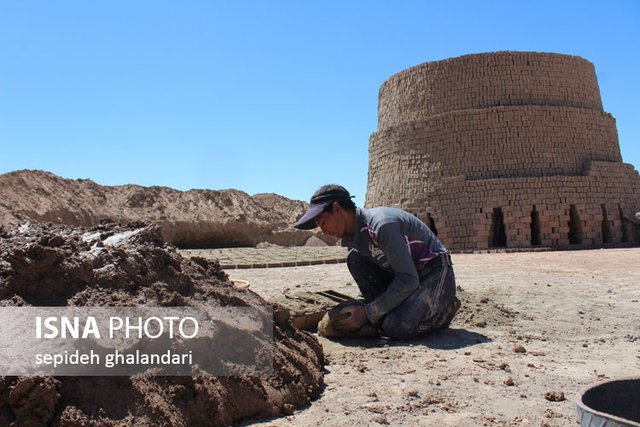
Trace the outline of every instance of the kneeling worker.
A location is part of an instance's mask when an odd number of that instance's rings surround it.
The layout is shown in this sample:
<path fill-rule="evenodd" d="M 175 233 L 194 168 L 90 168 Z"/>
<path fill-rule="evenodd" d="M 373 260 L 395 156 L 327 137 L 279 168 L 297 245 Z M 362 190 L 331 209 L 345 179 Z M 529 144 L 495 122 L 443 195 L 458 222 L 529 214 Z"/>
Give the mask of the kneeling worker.
<path fill-rule="evenodd" d="M 338 185 L 327 185 L 318 189 L 312 197 L 310 209 L 295 224 L 295 228 L 308 230 L 319 226 L 322 232 L 342 239 L 342 245 L 350 248 L 347 257 L 347 266 L 359 288 L 362 298 L 341 304 L 329 312 L 322 321 L 318 331 L 321 335 L 337 337 L 380 336 L 398 339 L 409 339 L 449 325 L 460 306 L 456 293 L 455 278 L 449 253 L 429 228 L 412 214 L 396 208 L 380 207 L 368 209 L 356 207 L 347 189 Z"/>

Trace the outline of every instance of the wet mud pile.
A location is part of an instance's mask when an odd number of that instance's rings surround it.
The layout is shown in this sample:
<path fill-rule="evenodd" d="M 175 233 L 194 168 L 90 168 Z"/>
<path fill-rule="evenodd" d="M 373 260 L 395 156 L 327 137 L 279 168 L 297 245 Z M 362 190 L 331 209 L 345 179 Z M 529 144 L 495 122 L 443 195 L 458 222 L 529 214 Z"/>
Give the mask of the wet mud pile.
<path fill-rule="evenodd" d="M 19 227 L 0 227 L 0 306 L 191 306 L 246 306 L 273 311 L 273 372 L 268 376 L 238 376 L 218 377 L 205 374 L 190 376 L 160 377 L 147 376 L 113 377 L 0 377 L 0 425 L 110 426 L 131 425 L 227 425 L 239 419 L 273 417 L 291 413 L 295 408 L 306 404 L 319 393 L 322 382 L 323 353 L 320 344 L 312 336 L 293 327 L 285 309 L 272 306 L 250 290 L 235 288 L 217 263 L 200 258 L 185 259 L 173 247 L 165 245 L 157 226 L 105 224 L 90 228 L 45 224 L 25 224 Z"/>

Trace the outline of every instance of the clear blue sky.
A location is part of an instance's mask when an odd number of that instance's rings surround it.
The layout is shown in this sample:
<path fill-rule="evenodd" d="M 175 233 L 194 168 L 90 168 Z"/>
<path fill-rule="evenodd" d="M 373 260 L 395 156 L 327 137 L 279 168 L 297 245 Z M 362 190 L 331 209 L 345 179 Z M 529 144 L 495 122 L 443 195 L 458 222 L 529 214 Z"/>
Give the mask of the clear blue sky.
<path fill-rule="evenodd" d="M 368 138 L 377 128 L 377 98 L 380 85 L 393 74 L 420 63 L 475 53 L 505 50 L 553 52 L 581 56 L 595 64 L 604 108 L 616 118 L 623 160 L 640 169 L 640 1 L 343 1 L 178 1 L 148 0 L 72 1 L 0 0 L 0 173 L 21 169 L 43 169 L 67 178 L 88 178 L 104 185 L 134 184 L 167 186 L 183 190 L 236 188 L 250 193 L 271 192 L 306 201 L 319 185 L 336 182 L 350 189 L 358 206 L 364 203 L 368 162 Z"/>

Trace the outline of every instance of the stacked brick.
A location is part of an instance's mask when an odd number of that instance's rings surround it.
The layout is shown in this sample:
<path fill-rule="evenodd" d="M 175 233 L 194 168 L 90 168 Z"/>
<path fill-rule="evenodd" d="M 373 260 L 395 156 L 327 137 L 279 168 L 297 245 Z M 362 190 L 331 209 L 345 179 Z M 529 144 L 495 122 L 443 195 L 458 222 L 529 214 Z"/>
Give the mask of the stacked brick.
<path fill-rule="evenodd" d="M 476 55 L 471 55 L 418 65 L 396 74 L 382 84 L 379 95 L 378 130 L 403 122 L 420 120 L 436 114 L 452 111 L 510 105 L 554 105 L 592 109 L 602 111 L 602 104 L 593 64 L 579 57 L 558 54 L 526 52 L 498 52 Z"/>
<path fill-rule="evenodd" d="M 378 131 L 371 136 L 369 150 L 369 171 L 366 206 L 389 205 L 408 210 L 435 227 L 442 242 L 453 250 L 473 250 L 494 247 L 592 247 L 606 245 L 632 245 L 635 237 L 631 222 L 625 219 L 640 209 L 640 177 L 631 165 L 622 163 L 614 118 L 603 111 L 593 64 L 581 58 L 556 54 L 513 52 L 500 52 L 467 56 L 419 65 L 394 75 L 381 86 Z"/>

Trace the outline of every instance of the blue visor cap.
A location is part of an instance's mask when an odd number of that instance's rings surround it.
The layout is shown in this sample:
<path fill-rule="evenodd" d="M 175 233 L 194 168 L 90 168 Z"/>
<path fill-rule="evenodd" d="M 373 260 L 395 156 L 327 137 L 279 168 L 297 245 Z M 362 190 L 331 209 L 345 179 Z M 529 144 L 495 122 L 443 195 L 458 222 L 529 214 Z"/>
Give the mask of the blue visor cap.
<path fill-rule="evenodd" d="M 327 208 L 327 207 L 335 202 L 338 202 L 352 198 L 348 192 L 340 191 L 335 192 L 330 192 L 318 195 L 312 198 L 310 202 L 310 209 L 295 223 L 294 227 L 303 230 L 310 230 L 317 227 L 314 219 Z"/>

